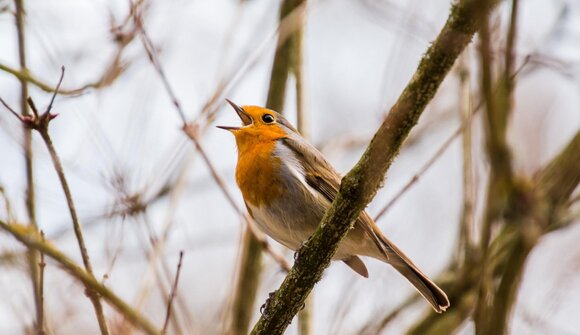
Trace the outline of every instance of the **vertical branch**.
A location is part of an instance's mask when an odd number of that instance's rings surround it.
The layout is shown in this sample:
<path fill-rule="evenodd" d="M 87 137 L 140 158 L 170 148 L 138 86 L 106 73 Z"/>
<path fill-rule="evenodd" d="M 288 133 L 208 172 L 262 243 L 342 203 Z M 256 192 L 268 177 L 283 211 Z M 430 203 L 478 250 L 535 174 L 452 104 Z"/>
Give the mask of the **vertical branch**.
<path fill-rule="evenodd" d="M 247 225 L 245 229 L 242 242 L 242 251 L 240 258 L 238 273 L 238 277 L 232 307 L 232 320 L 230 333 L 237 335 L 245 335 L 248 331 L 251 318 L 253 314 L 253 309 L 255 298 L 257 294 L 259 279 L 262 267 L 261 258 L 262 260 L 262 250 L 260 242 Z"/>
<path fill-rule="evenodd" d="M 259 279 L 262 268 L 262 243 L 247 227 L 244 236 L 240 261 L 240 266 L 233 303 L 231 333 L 236 334 L 247 334 L 259 284 Z M 297 64 L 297 60 L 301 60 L 301 56 L 297 58 L 292 48 L 301 42 L 301 25 L 296 26 L 291 24 L 280 25 L 277 47 L 272 67 L 266 107 L 283 113 L 288 77 L 293 64 Z M 304 4 L 306 0 L 284 0 L 281 6 L 279 19 L 281 23 L 290 16 L 300 6 Z M 297 94 L 302 100 L 302 95 L 297 90 Z M 300 76 L 300 85 L 302 85 L 302 76 Z"/>
<path fill-rule="evenodd" d="M 461 215 L 460 232 L 457 254 L 459 265 L 469 263 L 473 258 L 472 251 L 473 235 L 472 231 L 473 227 L 473 211 L 474 201 L 473 196 L 474 192 L 473 177 L 472 146 L 472 127 L 470 121 L 473 115 L 471 99 L 470 75 L 467 63 L 467 55 L 465 54 L 460 57 L 461 62 L 459 67 L 460 93 L 459 98 L 460 110 L 463 127 L 462 134 L 463 168 L 463 206 Z"/>
<path fill-rule="evenodd" d="M 178 264 L 177 267 L 175 278 L 167 305 L 166 315 L 164 323 L 162 330 L 162 334 L 166 334 L 167 332 L 168 327 L 172 309 L 172 305 L 174 298 L 175 298 L 179 280 L 182 265 L 183 255 L 183 251 L 180 251 Z"/>
<path fill-rule="evenodd" d="M 32 137 L 32 130 L 23 126 L 25 164 L 26 176 L 26 207 L 29 223 L 33 228 L 38 229 L 36 218 L 34 177 L 33 168 Z M 39 256 L 37 251 L 29 248 L 27 254 L 29 268 L 35 304 L 36 318 L 35 326 L 37 334 L 43 334 L 44 325 L 43 320 L 44 318 L 41 303 L 41 295 L 39 283 L 39 275 L 38 268 Z M 15 18 L 17 34 L 19 63 L 21 72 L 27 73 L 25 30 L 24 17 L 25 13 L 24 6 L 24 0 L 15 0 Z M 19 78 L 21 90 L 20 91 L 20 103 L 21 113 L 24 117 L 29 115 L 27 100 L 28 96 L 28 81 L 22 78 Z"/>
<path fill-rule="evenodd" d="M 310 139 L 310 134 L 309 119 L 307 111 L 305 108 L 304 70 L 303 60 L 304 56 L 303 37 L 305 14 L 303 11 L 299 17 L 300 21 L 297 26 L 290 39 L 292 46 L 291 54 L 292 58 L 291 69 L 295 79 L 296 102 L 297 108 L 297 129 L 303 137 Z"/>
<path fill-rule="evenodd" d="M 296 60 L 296 54 L 292 52 L 293 47 L 301 42 L 301 24 L 291 24 L 292 22 L 286 22 L 289 24 L 281 24 L 278 36 L 278 41 L 271 72 L 270 83 L 266 106 L 279 112 L 283 110 L 285 101 L 287 81 L 292 64 L 299 64 Z M 279 19 L 281 23 L 287 18 L 300 6 L 305 4 L 305 0 L 286 0 L 282 2 Z M 302 20 L 303 14 L 299 14 L 297 19 Z M 298 57 L 301 63 L 301 56 Z"/>
<path fill-rule="evenodd" d="M 492 74 L 493 68 L 493 60 L 490 34 L 489 18 L 482 19 L 480 28 L 481 90 L 486 106 L 485 121 L 487 152 L 488 159 L 490 163 L 490 172 L 487 193 L 486 205 L 481 235 L 482 272 L 477 305 L 475 315 L 476 334 L 487 334 L 490 326 L 491 308 L 494 304 L 495 290 L 493 276 L 489 265 L 488 252 L 492 227 L 494 223 L 503 218 L 509 219 L 518 208 L 515 202 L 520 192 L 515 182 L 511 164 L 511 154 L 506 141 L 507 126 L 512 107 L 513 75 L 513 53 L 517 13 L 517 1 L 513 2 L 507 41 L 504 73 L 497 82 L 498 90 L 494 93 L 493 88 L 494 82 Z"/>
<path fill-rule="evenodd" d="M 39 304 L 38 308 L 39 310 L 37 322 L 37 326 L 38 334 L 42 335 L 46 334 L 44 327 L 45 322 L 44 321 L 45 316 L 44 315 L 44 272 L 46 264 L 45 261 L 44 253 L 40 253 L 40 262 L 38 263 L 39 271 L 39 281 L 38 279 L 39 285 Z M 41 230 L 40 232 L 42 241 L 45 242 L 45 233 Z"/>
<path fill-rule="evenodd" d="M 310 131 L 308 114 L 305 105 L 305 98 L 303 56 L 304 56 L 303 45 L 303 34 L 304 28 L 305 14 L 303 11 L 298 19 L 297 28 L 292 34 L 288 41 L 290 45 L 289 55 L 291 60 L 289 68 L 293 75 L 295 80 L 297 127 L 298 132 L 306 139 L 310 141 Z M 309 335 L 313 333 L 312 326 L 313 304 L 313 297 L 309 295 L 305 301 L 304 307 L 298 314 L 298 333 L 301 335 Z M 303 1 L 296 1 L 296 6 L 306 3 Z"/>
<path fill-rule="evenodd" d="M 477 304 L 474 316 L 475 325 L 477 334 L 487 334 L 484 327 L 487 325 L 488 309 L 490 302 L 493 282 L 492 275 L 486 260 L 488 252 L 490 240 L 492 224 L 496 218 L 498 211 L 497 207 L 500 200 L 495 198 L 499 193 L 496 186 L 498 179 L 496 175 L 498 158 L 494 153 L 497 152 L 497 142 L 493 140 L 498 138 L 494 132 L 497 128 L 495 123 L 497 114 L 496 109 L 496 105 L 492 88 L 491 59 L 489 21 L 489 17 L 482 17 L 480 25 L 479 32 L 480 43 L 479 50 L 481 65 L 481 75 L 480 89 L 485 105 L 485 123 L 487 148 L 488 158 L 490 162 L 491 169 L 488 184 L 486 200 L 486 206 L 481 230 L 480 253 L 482 259 L 481 272 Z"/>

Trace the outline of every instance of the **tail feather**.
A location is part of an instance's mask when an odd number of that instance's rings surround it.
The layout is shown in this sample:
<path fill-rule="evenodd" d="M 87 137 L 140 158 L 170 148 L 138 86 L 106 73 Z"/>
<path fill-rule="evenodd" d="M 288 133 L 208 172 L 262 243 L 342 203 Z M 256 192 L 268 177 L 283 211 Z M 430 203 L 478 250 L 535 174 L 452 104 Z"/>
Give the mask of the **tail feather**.
<path fill-rule="evenodd" d="M 381 241 L 384 243 L 389 255 L 388 259 L 383 259 L 390 264 L 406 278 L 432 306 L 437 313 L 443 313 L 450 305 L 447 295 L 421 271 L 404 253 L 384 236 L 380 236 Z"/>

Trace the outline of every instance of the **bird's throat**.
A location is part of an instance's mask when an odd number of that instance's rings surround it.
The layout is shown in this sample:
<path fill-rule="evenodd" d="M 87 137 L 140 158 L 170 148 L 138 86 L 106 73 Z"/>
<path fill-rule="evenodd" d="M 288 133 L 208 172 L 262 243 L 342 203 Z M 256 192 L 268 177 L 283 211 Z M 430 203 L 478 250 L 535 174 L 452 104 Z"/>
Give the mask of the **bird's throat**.
<path fill-rule="evenodd" d="M 241 191 L 245 201 L 255 206 L 261 206 L 268 205 L 282 195 L 281 164 L 280 158 L 276 157 L 274 153 L 276 145 L 276 141 L 255 141 L 255 143 L 246 143 L 242 146 L 238 145 L 238 161 L 236 169 L 236 181 Z"/>

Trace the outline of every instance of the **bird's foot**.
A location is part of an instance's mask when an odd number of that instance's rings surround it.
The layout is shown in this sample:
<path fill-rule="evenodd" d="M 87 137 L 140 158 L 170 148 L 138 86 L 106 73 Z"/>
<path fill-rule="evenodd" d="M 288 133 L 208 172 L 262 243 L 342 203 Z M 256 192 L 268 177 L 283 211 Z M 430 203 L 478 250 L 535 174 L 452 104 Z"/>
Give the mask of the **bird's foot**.
<path fill-rule="evenodd" d="M 302 249 L 307 246 L 307 241 L 303 241 L 298 249 L 295 251 L 294 256 L 294 260 L 295 262 L 298 258 L 300 254 Z"/>
<path fill-rule="evenodd" d="M 270 292 L 268 296 L 268 297 L 265 302 L 260 308 L 260 312 L 262 315 L 266 315 L 265 314 L 268 309 L 270 302 L 270 300 L 275 293 L 276 292 Z"/>

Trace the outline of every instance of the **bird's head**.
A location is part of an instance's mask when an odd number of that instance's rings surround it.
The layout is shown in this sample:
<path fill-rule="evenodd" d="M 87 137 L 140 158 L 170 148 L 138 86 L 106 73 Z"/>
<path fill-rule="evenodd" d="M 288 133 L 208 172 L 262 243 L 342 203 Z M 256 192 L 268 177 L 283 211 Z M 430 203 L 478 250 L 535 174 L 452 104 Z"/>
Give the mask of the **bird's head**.
<path fill-rule="evenodd" d="M 240 106 L 227 99 L 226 99 L 238 115 L 242 122 L 242 126 L 218 126 L 218 128 L 224 129 L 230 131 L 235 137 L 239 149 L 243 149 L 245 146 L 263 142 L 271 142 L 286 137 L 292 132 L 297 132 L 295 128 L 284 118 L 278 113 L 269 109 L 257 106 Z"/>

